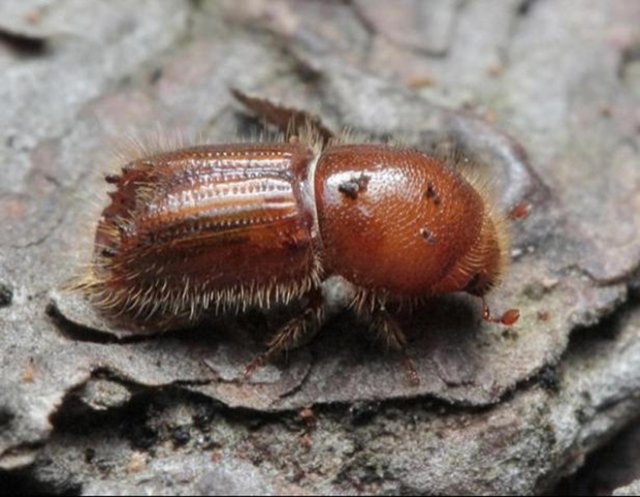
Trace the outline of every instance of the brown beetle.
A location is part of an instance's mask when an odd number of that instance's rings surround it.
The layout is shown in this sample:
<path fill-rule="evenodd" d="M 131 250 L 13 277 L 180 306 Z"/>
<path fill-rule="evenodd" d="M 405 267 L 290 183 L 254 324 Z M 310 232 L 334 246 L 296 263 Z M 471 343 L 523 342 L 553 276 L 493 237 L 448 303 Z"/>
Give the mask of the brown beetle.
<path fill-rule="evenodd" d="M 93 268 L 83 285 L 96 306 L 109 316 L 126 316 L 133 323 L 152 319 L 160 329 L 201 319 L 208 312 L 237 312 L 254 305 L 265 309 L 275 302 L 305 301 L 302 314 L 285 324 L 269 342 L 267 351 L 247 367 L 247 374 L 273 354 L 292 347 L 321 325 L 326 315 L 326 303 L 320 288 L 323 281 L 336 274 L 348 282 L 354 290 L 353 309 L 369 318 L 390 346 L 405 351 L 406 337 L 387 309 L 387 302 L 418 299 L 439 294 L 464 291 L 482 298 L 498 281 L 506 265 L 508 248 L 504 219 L 494 208 L 483 188 L 452 165 L 418 151 L 373 144 L 324 143 L 317 136 L 313 139 L 292 139 L 288 142 L 208 145 L 148 154 L 127 163 L 119 174 L 106 177 L 115 187 L 110 205 L 103 211 L 97 227 Z M 519 318 L 514 309 L 495 320 L 483 306 L 483 319 L 510 325 Z M 413 366 L 404 355 L 413 380 L 418 381 Z"/>

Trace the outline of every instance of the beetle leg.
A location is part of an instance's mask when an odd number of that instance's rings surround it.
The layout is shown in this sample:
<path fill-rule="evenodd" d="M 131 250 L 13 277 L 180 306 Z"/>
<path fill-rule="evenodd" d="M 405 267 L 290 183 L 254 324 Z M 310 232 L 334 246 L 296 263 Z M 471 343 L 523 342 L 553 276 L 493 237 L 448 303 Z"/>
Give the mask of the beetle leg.
<path fill-rule="evenodd" d="M 492 323 L 501 324 L 509 326 L 513 324 L 518 321 L 520 315 L 519 310 L 515 309 L 510 309 L 503 313 L 499 318 L 493 317 L 488 306 L 484 297 L 481 297 L 482 305 L 482 320 Z"/>
<path fill-rule="evenodd" d="M 371 316 L 371 323 L 372 327 L 384 341 L 387 346 L 400 352 L 405 369 L 409 380 L 412 385 L 418 385 L 420 380 L 413 361 L 409 355 L 407 349 L 407 339 L 398 322 L 392 317 L 388 311 L 379 308 L 374 310 Z"/>
<path fill-rule="evenodd" d="M 238 89 L 231 89 L 233 96 L 249 110 L 268 124 L 275 125 L 288 135 L 295 136 L 305 132 L 306 128 L 313 130 L 319 137 L 323 146 L 336 136 L 330 129 L 323 124 L 320 118 L 308 112 L 284 106 L 273 102 L 267 99 L 252 96 Z"/>
<path fill-rule="evenodd" d="M 248 379 L 255 370 L 263 365 L 268 360 L 279 353 L 289 350 L 301 345 L 306 340 L 310 339 L 320 328 L 325 321 L 326 313 L 326 304 L 321 292 L 319 289 L 315 289 L 306 294 L 308 302 L 301 314 L 289 321 L 277 331 L 267 344 L 267 350 L 255 358 L 245 367 L 244 378 Z"/>

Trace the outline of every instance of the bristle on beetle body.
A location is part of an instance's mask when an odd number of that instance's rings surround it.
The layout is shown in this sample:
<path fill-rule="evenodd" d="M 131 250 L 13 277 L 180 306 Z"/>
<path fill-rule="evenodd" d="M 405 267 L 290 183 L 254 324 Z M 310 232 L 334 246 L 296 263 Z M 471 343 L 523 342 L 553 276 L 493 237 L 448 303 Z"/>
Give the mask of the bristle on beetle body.
<path fill-rule="evenodd" d="M 248 143 L 194 146 L 154 152 L 137 148 L 124 161 L 120 171 L 107 175 L 111 201 L 99 218 L 95 234 L 91 268 L 77 285 L 103 314 L 131 326 L 151 322 L 158 329 L 167 329 L 194 323 L 210 313 L 238 312 L 254 306 L 267 309 L 275 302 L 307 301 L 302 314 L 285 325 L 270 342 L 269 350 L 246 369 L 248 373 L 274 353 L 292 347 L 326 318 L 326 306 L 320 290 L 323 280 L 337 275 L 354 287 L 352 306 L 358 313 L 369 316 L 389 344 L 403 349 L 407 340 L 386 307 L 388 300 L 413 302 L 439 294 L 463 291 L 482 298 L 500 280 L 507 262 L 508 238 L 504 216 L 494 207 L 489 189 L 469 168 L 459 167 L 452 161 L 402 147 L 365 143 L 353 144 L 344 138 L 328 140 L 310 127 L 308 131 L 278 142 Z M 497 319 L 491 317 L 485 304 L 483 318 L 511 326 L 518 318 L 513 309 Z"/>
<path fill-rule="evenodd" d="M 310 233 L 313 217 L 302 201 L 301 185 L 292 172 L 302 173 L 310 157 L 310 151 L 300 144 L 277 143 L 260 145 L 203 146 L 156 154 L 129 162 L 118 175 L 107 178 L 116 188 L 110 193 L 111 203 L 103 212 L 96 231 L 93 269 L 84 286 L 96 306 L 107 313 L 128 315 L 138 319 L 150 318 L 155 314 L 169 314 L 196 319 L 201 311 L 211 308 L 219 312 L 243 310 L 250 306 L 266 307 L 275 300 L 285 302 L 300 296 L 319 283 L 318 262 L 314 254 Z"/>

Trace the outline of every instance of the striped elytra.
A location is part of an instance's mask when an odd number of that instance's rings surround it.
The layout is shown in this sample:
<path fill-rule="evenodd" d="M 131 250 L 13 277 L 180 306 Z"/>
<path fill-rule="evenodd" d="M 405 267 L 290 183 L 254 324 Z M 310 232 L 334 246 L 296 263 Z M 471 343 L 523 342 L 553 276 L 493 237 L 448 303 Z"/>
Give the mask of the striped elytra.
<path fill-rule="evenodd" d="M 492 206 L 490 198 L 480 186 L 451 164 L 418 151 L 373 144 L 328 144 L 322 147 L 293 138 L 290 142 L 208 145 L 150 154 L 127 162 L 118 174 L 109 176 L 111 203 L 104 209 L 97 225 L 92 269 L 81 286 L 101 313 L 135 329 L 154 322 L 159 330 L 196 322 L 209 314 L 241 311 L 252 306 L 267 308 L 275 302 L 304 301 L 303 313 L 284 325 L 270 342 L 268 352 L 250 366 L 248 372 L 273 353 L 295 346 L 307 332 L 321 325 L 327 313 L 321 288 L 324 281 L 336 275 L 353 287 L 353 309 L 371 319 L 390 345 L 403 349 L 406 341 L 386 305 L 392 301 L 414 300 L 444 293 L 463 291 L 482 297 L 499 281 L 509 252 L 503 218 Z M 510 325 L 518 318 L 514 310 L 495 320 L 485 308 L 484 319 Z"/>
<path fill-rule="evenodd" d="M 104 211 L 98 225 L 95 240 L 95 275 L 100 287 L 99 298 L 104 300 L 103 306 L 135 313 L 142 317 L 159 312 L 178 314 L 189 313 L 190 318 L 212 305 L 224 308 L 236 305 L 265 304 L 276 297 L 286 299 L 310 289 L 318 277 L 311 237 L 313 214 L 303 200 L 304 177 L 310 154 L 303 146 L 294 143 L 232 146 L 204 146 L 153 155 L 133 162 L 124 167 L 120 176 L 108 178 L 117 188 L 111 193 L 112 203 Z"/>

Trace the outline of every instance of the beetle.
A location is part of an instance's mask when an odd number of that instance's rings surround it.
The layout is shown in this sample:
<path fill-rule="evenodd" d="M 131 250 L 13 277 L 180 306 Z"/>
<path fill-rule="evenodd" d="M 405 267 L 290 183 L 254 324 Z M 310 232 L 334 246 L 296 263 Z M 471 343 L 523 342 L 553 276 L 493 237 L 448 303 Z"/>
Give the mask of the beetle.
<path fill-rule="evenodd" d="M 510 325 L 518 320 L 518 311 L 512 308 L 497 319 L 491 315 L 483 297 L 499 281 L 505 269 L 509 251 L 505 218 L 493 205 L 492 197 L 475 177 L 443 159 L 416 150 L 373 143 L 348 143 L 325 139 L 311 126 L 307 133 L 294 135 L 288 141 L 205 145 L 142 154 L 126 163 L 118 174 L 107 175 L 106 181 L 114 187 L 96 228 L 92 268 L 81 286 L 95 305 L 107 316 L 126 316 L 132 323 L 153 320 L 158 328 L 167 329 L 199 320 L 208 313 L 240 312 L 250 307 L 268 308 L 275 302 L 303 301 L 303 309 L 270 338 L 266 351 L 247 366 L 246 376 L 276 353 L 292 348 L 322 326 L 328 312 L 321 285 L 330 277 L 338 276 L 353 289 L 352 309 L 367 318 L 390 346 L 403 352 L 412 383 L 418 381 L 414 366 L 405 351 L 407 339 L 388 307 L 391 302 L 411 301 L 453 292 L 466 292 L 483 299 L 483 320 Z"/>

